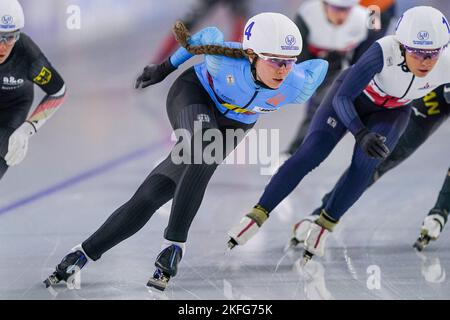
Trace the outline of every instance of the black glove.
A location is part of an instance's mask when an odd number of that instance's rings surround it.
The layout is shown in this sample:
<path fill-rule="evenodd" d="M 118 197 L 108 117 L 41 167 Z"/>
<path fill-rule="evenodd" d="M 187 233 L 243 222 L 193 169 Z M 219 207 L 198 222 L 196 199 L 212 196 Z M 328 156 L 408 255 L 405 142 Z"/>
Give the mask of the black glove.
<path fill-rule="evenodd" d="M 370 132 L 366 127 L 358 132 L 355 136 L 357 143 L 361 148 L 369 157 L 373 158 L 384 159 L 388 156 L 390 152 L 385 143 L 386 139 L 385 137 L 373 132 Z"/>
<path fill-rule="evenodd" d="M 168 58 L 166 61 L 159 65 L 152 64 L 145 67 L 142 74 L 137 78 L 135 85 L 135 89 L 145 88 L 151 85 L 156 84 L 162 81 L 171 73 L 177 69 L 177 68 L 173 66 Z"/>

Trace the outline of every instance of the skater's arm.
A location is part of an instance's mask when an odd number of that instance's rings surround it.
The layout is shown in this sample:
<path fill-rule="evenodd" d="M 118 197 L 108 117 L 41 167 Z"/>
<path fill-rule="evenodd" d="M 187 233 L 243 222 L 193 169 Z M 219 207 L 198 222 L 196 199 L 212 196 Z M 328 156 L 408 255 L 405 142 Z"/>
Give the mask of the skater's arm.
<path fill-rule="evenodd" d="M 322 83 L 327 73 L 328 67 L 328 63 L 326 60 L 318 59 L 314 59 L 303 62 L 295 67 L 298 69 L 303 69 L 305 76 L 305 80 L 298 96 L 295 101 L 296 103 L 301 104 L 307 101 L 314 93 L 317 89 Z"/>
<path fill-rule="evenodd" d="M 340 119 L 353 135 L 355 135 L 365 127 L 358 115 L 354 105 L 354 101 L 364 90 L 376 74 L 380 72 L 383 68 L 383 54 L 380 46 L 378 43 L 374 43 L 353 67 L 349 71 L 337 93 L 333 101 L 333 106 Z"/>
<path fill-rule="evenodd" d="M 209 27 L 202 30 L 195 34 L 189 39 L 188 43 L 193 46 L 212 45 L 224 45 L 224 37 L 222 32 L 218 28 L 214 27 Z M 170 62 L 174 68 L 178 68 L 182 64 L 194 56 L 194 55 L 190 53 L 184 48 L 179 48 L 170 58 Z"/>
<path fill-rule="evenodd" d="M 27 43 L 29 51 L 29 58 L 30 68 L 28 76 L 30 80 L 41 88 L 46 94 L 29 118 L 28 117 L 27 122 L 31 123 L 36 133 L 40 129 L 45 122 L 52 117 L 62 104 L 65 98 L 66 92 L 65 82 L 59 73 L 51 64 L 33 41 L 28 38 Z"/>
<path fill-rule="evenodd" d="M 158 65 L 153 64 L 145 67 L 141 75 L 137 79 L 135 85 L 136 89 L 144 88 L 159 83 L 178 68 L 182 64 L 194 56 L 193 54 L 183 47 L 180 47 L 172 56 L 162 63 Z M 223 45 L 223 35 L 221 31 L 214 27 L 208 27 L 195 34 L 186 41 L 192 46 L 213 45 Z"/>
<path fill-rule="evenodd" d="M 212 76 L 216 76 L 219 72 L 220 68 L 224 65 L 222 63 L 224 56 L 218 55 L 206 55 L 205 58 L 207 69 L 210 75 Z M 243 48 L 241 43 L 233 42 L 226 42 L 221 44 L 222 46 L 235 49 L 239 49 Z"/>
<path fill-rule="evenodd" d="M 32 124 L 36 132 L 43 126 L 46 121 L 48 121 L 61 106 L 65 100 L 66 92 L 66 88 L 63 82 L 60 90 L 53 94 L 47 94 L 42 100 L 31 115 L 31 116 L 26 120 Z"/>

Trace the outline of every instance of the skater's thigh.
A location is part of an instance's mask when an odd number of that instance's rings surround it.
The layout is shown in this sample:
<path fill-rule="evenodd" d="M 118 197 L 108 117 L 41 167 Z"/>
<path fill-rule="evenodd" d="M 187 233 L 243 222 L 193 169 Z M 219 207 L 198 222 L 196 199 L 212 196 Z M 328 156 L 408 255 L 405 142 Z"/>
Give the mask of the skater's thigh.
<path fill-rule="evenodd" d="M 310 136 L 316 132 L 327 132 L 334 140 L 339 141 L 344 135 L 348 130 L 340 120 L 338 116 L 333 107 L 333 100 L 336 93 L 342 83 L 343 75 L 341 75 L 333 84 L 328 91 L 315 114 L 312 120 L 305 141 Z"/>
<path fill-rule="evenodd" d="M 380 112 L 375 113 L 370 116 L 367 122 L 367 125 L 370 130 L 386 137 L 386 141 L 385 143 L 391 151 L 397 144 L 400 137 L 405 130 L 408 124 L 410 116 L 411 109 L 408 107 L 395 110 L 387 110 Z"/>
<path fill-rule="evenodd" d="M 189 131 L 189 133 L 193 134 L 195 130 L 194 123 L 201 123 L 203 127 L 210 128 L 216 128 L 218 127 L 214 111 L 215 106 L 213 102 L 199 80 L 193 68 L 190 68 L 181 75 L 173 84 L 168 94 L 166 107 L 168 116 L 173 129 L 184 129 Z"/>

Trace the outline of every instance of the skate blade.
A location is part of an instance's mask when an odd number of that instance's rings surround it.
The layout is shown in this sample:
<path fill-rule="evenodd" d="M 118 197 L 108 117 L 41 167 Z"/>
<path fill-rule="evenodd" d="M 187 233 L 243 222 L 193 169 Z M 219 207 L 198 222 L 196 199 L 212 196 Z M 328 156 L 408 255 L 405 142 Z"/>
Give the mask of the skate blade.
<path fill-rule="evenodd" d="M 231 239 L 227 242 L 227 247 L 229 251 L 230 251 L 238 245 L 238 244 L 233 238 L 229 238 Z"/>
<path fill-rule="evenodd" d="M 153 278 L 148 281 L 147 286 L 149 288 L 153 288 L 158 290 L 162 292 L 166 289 L 168 284 L 168 280 L 166 281 L 167 280 L 155 279 Z"/>
<path fill-rule="evenodd" d="M 55 275 L 52 275 L 42 282 L 45 284 L 46 288 L 48 288 L 58 284 L 61 282 Z"/>
<path fill-rule="evenodd" d="M 420 252 L 428 245 L 431 240 L 431 238 L 427 236 L 420 236 L 416 241 L 413 246 L 416 250 Z"/>
<path fill-rule="evenodd" d="M 312 259 L 313 255 L 313 254 L 307 251 L 305 251 L 303 255 L 303 257 L 300 262 L 299 264 L 301 268 L 304 268 L 308 262 Z"/>
<path fill-rule="evenodd" d="M 147 284 L 148 289 L 149 288 L 154 288 L 162 292 L 163 291 L 167 288 L 168 283 L 170 279 L 170 276 L 166 274 L 162 271 L 159 269 L 157 269 L 154 274 L 152 278 L 150 278 Z"/>
<path fill-rule="evenodd" d="M 301 247 L 299 245 L 303 244 L 303 242 L 298 241 L 294 236 L 286 245 L 283 252 L 288 253 L 299 251 Z"/>

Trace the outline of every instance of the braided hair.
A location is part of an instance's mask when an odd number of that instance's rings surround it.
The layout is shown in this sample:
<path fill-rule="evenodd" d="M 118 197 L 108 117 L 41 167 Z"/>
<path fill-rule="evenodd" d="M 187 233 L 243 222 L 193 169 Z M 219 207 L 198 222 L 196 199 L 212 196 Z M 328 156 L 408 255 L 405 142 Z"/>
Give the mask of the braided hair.
<path fill-rule="evenodd" d="M 220 55 L 228 57 L 237 59 L 241 58 L 250 57 L 251 53 L 245 50 L 236 48 L 230 48 L 218 45 L 209 45 L 193 46 L 188 43 L 191 36 L 189 31 L 186 27 L 181 21 L 177 21 L 173 28 L 173 32 L 179 44 L 183 47 L 190 53 L 194 55 L 200 55 L 204 54 L 211 55 Z"/>

